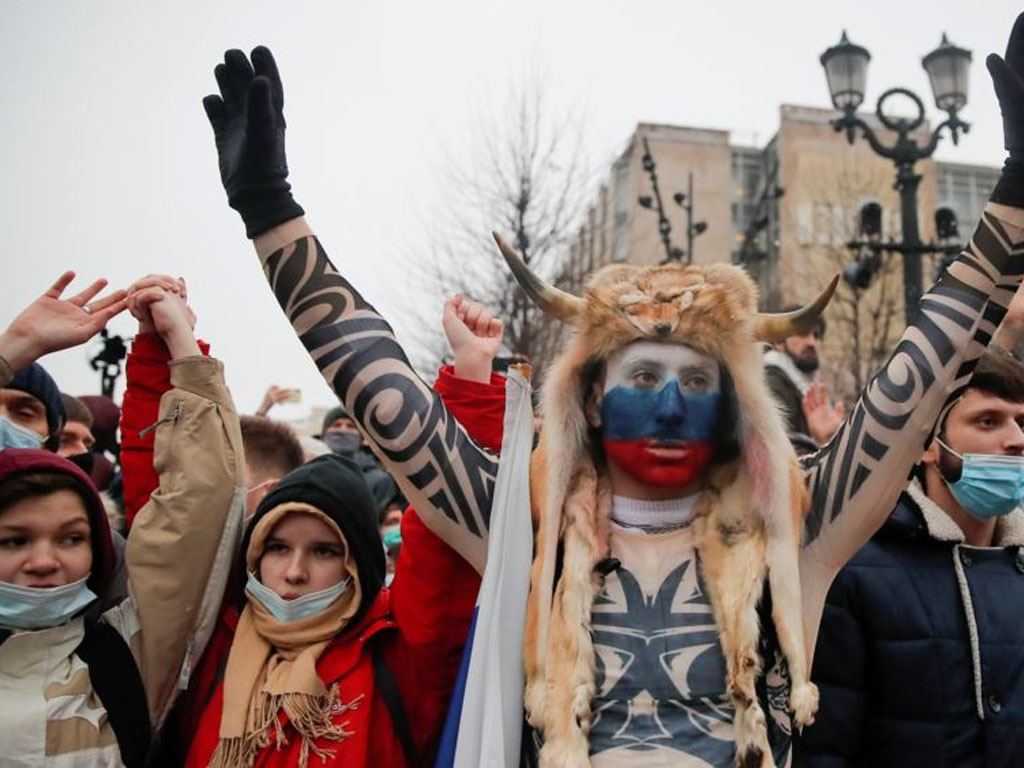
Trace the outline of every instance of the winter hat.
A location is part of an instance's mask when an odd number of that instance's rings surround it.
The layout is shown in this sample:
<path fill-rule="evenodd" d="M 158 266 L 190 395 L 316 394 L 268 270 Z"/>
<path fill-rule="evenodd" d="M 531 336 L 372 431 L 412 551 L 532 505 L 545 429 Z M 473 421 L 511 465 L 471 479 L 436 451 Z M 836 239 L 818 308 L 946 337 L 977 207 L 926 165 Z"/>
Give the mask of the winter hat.
<path fill-rule="evenodd" d="M 355 560 L 362 593 L 362 604 L 350 622 L 356 623 L 376 597 L 384 582 L 386 564 L 380 536 L 375 503 L 360 469 L 351 461 L 334 454 L 328 454 L 314 459 L 287 474 L 260 503 L 246 529 L 241 551 L 247 553 L 254 528 L 261 518 L 283 504 L 302 503 L 310 505 L 326 515 L 338 526 L 344 536 L 351 555 Z"/>
<path fill-rule="evenodd" d="M 91 412 L 93 419 L 92 431 L 96 442 L 94 449 L 99 452 L 110 452 L 116 456 L 118 452 L 117 434 L 120 418 L 120 409 L 110 398 L 100 395 L 85 395 L 77 397 Z"/>
<path fill-rule="evenodd" d="M 88 584 L 92 592 L 102 596 L 106 591 L 115 573 L 117 558 L 108 519 L 98 492 L 89 477 L 78 466 L 54 453 L 45 450 L 8 448 L 0 453 L 0 486 L 7 481 L 22 475 L 40 473 L 57 473 L 71 477 L 79 487 L 84 502 L 90 526 L 93 555 L 92 569 Z"/>
<path fill-rule="evenodd" d="M 60 436 L 65 420 L 65 412 L 59 389 L 55 381 L 42 366 L 35 362 L 17 372 L 5 388 L 22 391 L 35 397 L 43 403 L 46 413 L 48 436 L 44 444 L 49 451 L 56 451 L 59 446 Z"/>
<path fill-rule="evenodd" d="M 322 423 L 321 433 L 322 435 L 335 420 L 346 417 L 349 415 L 346 409 L 343 406 L 339 405 L 331 409 L 327 412 Z"/>

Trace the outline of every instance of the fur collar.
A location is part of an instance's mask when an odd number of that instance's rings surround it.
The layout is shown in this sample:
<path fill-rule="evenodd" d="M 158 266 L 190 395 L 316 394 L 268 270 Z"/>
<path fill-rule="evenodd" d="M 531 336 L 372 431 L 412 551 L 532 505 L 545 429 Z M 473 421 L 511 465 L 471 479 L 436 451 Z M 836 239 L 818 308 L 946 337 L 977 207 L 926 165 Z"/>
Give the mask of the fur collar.
<path fill-rule="evenodd" d="M 815 380 L 814 374 L 809 374 L 800 370 L 790 356 L 786 353 L 770 347 L 764 354 L 764 366 L 772 366 L 782 370 L 796 387 L 802 396 L 806 394 L 811 385 Z"/>
<path fill-rule="evenodd" d="M 937 504 L 925 495 L 924 490 L 918 480 L 914 479 L 906 489 L 920 511 L 929 535 L 934 540 L 961 544 L 965 539 L 963 532 L 953 519 Z M 1024 508 L 1019 508 L 998 519 L 996 525 L 993 545 L 999 547 L 1024 546 Z"/>

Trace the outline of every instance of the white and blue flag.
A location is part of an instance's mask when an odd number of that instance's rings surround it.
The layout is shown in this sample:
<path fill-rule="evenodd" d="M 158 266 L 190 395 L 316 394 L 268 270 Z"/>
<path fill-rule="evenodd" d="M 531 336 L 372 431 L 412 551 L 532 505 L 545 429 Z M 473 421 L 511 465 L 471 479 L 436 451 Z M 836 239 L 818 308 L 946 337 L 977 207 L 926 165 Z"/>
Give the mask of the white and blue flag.
<path fill-rule="evenodd" d="M 533 439 L 533 415 L 530 383 L 518 372 L 510 369 L 506 385 L 506 401 L 501 456 L 490 518 L 487 561 L 435 768 L 518 768 L 522 733 L 524 682 L 522 651 L 533 544 L 529 489 L 529 468 Z"/>

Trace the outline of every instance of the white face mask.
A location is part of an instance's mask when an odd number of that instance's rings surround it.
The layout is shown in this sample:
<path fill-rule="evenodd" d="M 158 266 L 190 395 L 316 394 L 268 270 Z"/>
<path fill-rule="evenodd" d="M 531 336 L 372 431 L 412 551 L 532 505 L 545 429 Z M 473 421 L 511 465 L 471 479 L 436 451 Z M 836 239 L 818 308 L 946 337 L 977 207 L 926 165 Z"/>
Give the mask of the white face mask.
<path fill-rule="evenodd" d="M 254 598 L 280 622 L 287 623 L 302 620 L 316 615 L 325 610 L 347 591 L 350 581 L 347 577 L 331 587 L 290 600 L 285 600 L 273 590 L 261 583 L 253 572 L 249 572 L 247 578 L 246 593 Z"/>
<path fill-rule="evenodd" d="M 40 449 L 47 438 L 29 428 L 13 422 L 5 415 L 0 415 L 0 450 L 8 448 L 17 448 Z"/>
<path fill-rule="evenodd" d="M 53 627 L 65 623 L 98 597 L 87 586 L 88 575 L 78 581 L 52 588 L 38 588 L 26 587 L 0 581 L 0 627 L 31 630 Z"/>

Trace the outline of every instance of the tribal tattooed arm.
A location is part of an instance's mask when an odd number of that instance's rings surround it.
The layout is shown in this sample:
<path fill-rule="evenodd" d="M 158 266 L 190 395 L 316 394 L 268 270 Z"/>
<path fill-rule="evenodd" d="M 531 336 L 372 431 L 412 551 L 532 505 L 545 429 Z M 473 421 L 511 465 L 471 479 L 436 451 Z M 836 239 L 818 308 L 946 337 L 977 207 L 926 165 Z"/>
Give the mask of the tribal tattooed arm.
<path fill-rule="evenodd" d="M 992 53 L 986 59 L 1002 114 L 1007 161 L 970 243 L 918 306 L 916 316 L 882 370 L 869 383 L 851 414 L 826 448 L 805 460 L 812 500 L 805 526 L 801 565 L 801 580 L 806 642 L 813 648 L 825 597 L 834 575 L 883 523 L 907 483 L 910 470 L 919 461 L 927 439 L 938 420 L 968 384 L 976 364 L 1004 316 L 1024 272 L 1024 12 L 1018 16 L 1009 37 L 1005 58 Z"/>
<path fill-rule="evenodd" d="M 825 596 L 834 575 L 884 522 L 907 483 L 910 470 L 919 460 L 938 417 L 963 391 L 977 362 L 999 324 L 1024 272 L 1024 210 L 990 202 L 968 246 L 921 301 L 915 321 L 908 327 L 883 369 L 870 381 L 854 409 L 831 441 L 821 451 L 804 459 L 812 502 L 805 524 L 801 568 L 805 624 L 809 643 L 815 638 Z"/>
<path fill-rule="evenodd" d="M 387 323 L 336 270 L 302 217 L 304 212 L 291 195 L 285 149 L 284 91 L 275 60 L 267 47 L 257 46 L 248 57 L 238 49 L 229 50 L 213 71 L 220 93 L 206 96 L 202 102 L 214 133 L 221 177 L 230 205 L 242 216 L 247 236 L 253 239 L 270 286 L 297 334 L 335 394 L 356 419 L 368 443 L 398 483 L 424 523 L 479 571 L 483 570 L 492 491 L 497 469 L 497 460 L 474 443 L 433 392 L 417 377 Z"/>
<path fill-rule="evenodd" d="M 440 399 L 414 372 L 388 324 L 337 271 L 303 218 L 298 217 L 257 237 L 255 243 L 268 282 L 294 330 L 339 400 L 355 418 L 367 440 L 425 524 L 482 573 L 484 567 L 491 500 L 498 460 L 471 440 Z"/>

